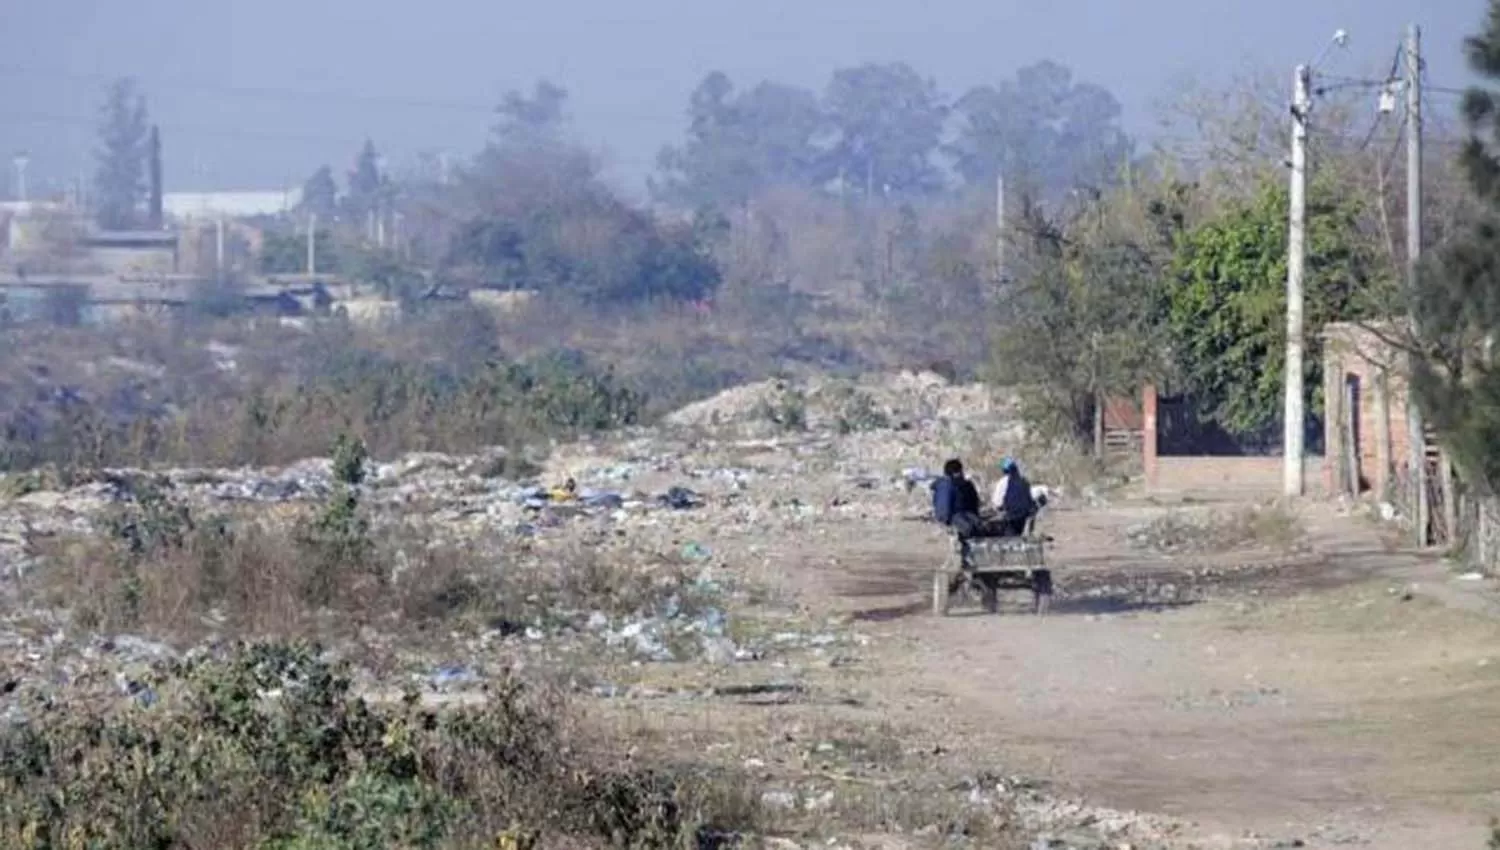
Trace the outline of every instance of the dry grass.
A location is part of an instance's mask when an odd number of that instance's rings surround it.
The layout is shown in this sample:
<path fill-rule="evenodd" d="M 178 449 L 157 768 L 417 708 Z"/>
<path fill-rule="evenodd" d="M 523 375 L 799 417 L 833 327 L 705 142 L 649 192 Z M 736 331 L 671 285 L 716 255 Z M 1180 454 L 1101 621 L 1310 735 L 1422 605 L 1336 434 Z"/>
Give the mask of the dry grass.
<path fill-rule="evenodd" d="M 211 847 L 231 850 L 354 850 L 377 847 L 448 850 L 488 847 L 706 847 L 758 827 L 760 813 L 753 785 L 734 775 L 665 763 L 627 763 L 613 747 L 580 733 L 560 699 L 514 679 L 496 682 L 483 707 L 428 711 L 412 697 L 395 704 L 369 702 L 352 691 L 347 669 L 320 659 L 313 645 L 259 644 L 240 647 L 226 657 L 158 669 L 143 684 L 151 696 L 150 711 L 70 690 L 35 703 L 28 722 L 0 727 L 0 843 L 9 848 L 90 847 L 102 850 L 134 850 L 145 847 Z"/>
<path fill-rule="evenodd" d="M 407 522 L 373 531 L 355 483 L 339 485 L 325 504 L 269 513 L 252 509 L 228 516 L 197 513 L 157 482 L 142 477 L 129 485 L 130 499 L 100 520 L 103 533 L 38 541 L 42 565 L 24 576 L 21 599 L 37 608 L 68 611 L 77 628 L 140 632 L 189 639 L 205 635 L 324 637 L 359 632 L 366 626 L 397 634 L 440 626 L 443 633 L 577 625 L 595 611 L 611 615 L 649 615 L 670 601 L 685 616 L 712 602 L 717 590 L 696 585 L 694 567 L 678 557 L 613 554 L 584 545 L 530 555 L 499 539 L 437 542 L 425 526 Z M 354 483 L 363 477 L 357 455 L 342 475 Z"/>

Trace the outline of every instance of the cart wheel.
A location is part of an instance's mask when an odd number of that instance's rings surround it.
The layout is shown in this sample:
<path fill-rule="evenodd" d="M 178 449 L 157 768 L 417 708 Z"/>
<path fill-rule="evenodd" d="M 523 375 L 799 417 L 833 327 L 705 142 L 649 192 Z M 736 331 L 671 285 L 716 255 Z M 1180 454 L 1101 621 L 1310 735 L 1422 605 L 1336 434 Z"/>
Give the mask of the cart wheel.
<path fill-rule="evenodd" d="M 984 576 L 983 583 L 982 599 L 985 612 L 991 614 L 997 614 L 999 610 L 999 578 L 994 576 Z"/>
<path fill-rule="evenodd" d="M 1048 612 L 1053 592 L 1050 570 L 1035 570 L 1033 580 L 1035 611 L 1038 616 L 1044 615 Z"/>
<path fill-rule="evenodd" d="M 932 583 L 932 608 L 934 616 L 942 617 L 948 613 L 950 596 L 949 576 L 945 570 L 939 570 L 934 572 Z"/>

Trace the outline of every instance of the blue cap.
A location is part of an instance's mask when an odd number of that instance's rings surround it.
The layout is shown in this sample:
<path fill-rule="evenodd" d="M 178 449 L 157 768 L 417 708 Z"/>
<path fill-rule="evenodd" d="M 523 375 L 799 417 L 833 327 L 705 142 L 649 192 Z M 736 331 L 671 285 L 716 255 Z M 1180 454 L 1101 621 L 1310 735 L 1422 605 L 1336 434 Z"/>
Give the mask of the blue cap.
<path fill-rule="evenodd" d="M 1008 456 L 1002 459 L 1000 463 L 1000 469 L 1004 472 L 1008 473 L 1015 470 L 1016 466 L 1015 460 Z"/>

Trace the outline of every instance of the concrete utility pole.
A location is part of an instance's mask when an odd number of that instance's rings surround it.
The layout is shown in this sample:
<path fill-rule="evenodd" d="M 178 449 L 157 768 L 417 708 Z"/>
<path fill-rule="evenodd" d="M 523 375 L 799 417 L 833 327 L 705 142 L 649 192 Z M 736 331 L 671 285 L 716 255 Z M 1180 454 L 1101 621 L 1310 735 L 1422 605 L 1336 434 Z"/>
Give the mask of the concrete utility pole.
<path fill-rule="evenodd" d="M 1304 444 L 1305 424 L 1304 391 L 1304 307 L 1305 225 L 1308 121 L 1310 109 L 1310 70 L 1308 65 L 1300 65 L 1295 69 L 1292 111 L 1293 121 L 1291 161 L 1288 258 L 1287 265 L 1287 332 L 1285 358 L 1284 435 L 1284 495 L 1290 498 L 1301 497 L 1304 489 Z"/>
<path fill-rule="evenodd" d="M 26 177 L 26 172 L 29 161 L 29 155 L 25 152 L 18 152 L 13 159 L 13 164 L 16 174 L 16 183 L 15 192 L 17 201 L 24 202 L 28 200 Z"/>
<path fill-rule="evenodd" d="M 1414 24 L 1409 26 L 1405 46 L 1405 67 L 1407 103 L 1407 207 L 1406 214 L 1407 286 L 1414 293 L 1418 283 L 1418 268 L 1422 246 L 1422 135 L 1420 29 Z M 1423 417 L 1416 404 L 1408 380 L 1407 405 L 1410 448 L 1408 455 L 1408 471 L 1413 494 L 1412 500 L 1416 541 L 1419 546 L 1428 545 L 1429 506 L 1426 470 L 1426 444 Z"/>
<path fill-rule="evenodd" d="M 216 218 L 215 226 L 216 270 L 221 281 L 224 277 L 226 272 L 225 231 L 225 222 L 222 214 Z"/>
<path fill-rule="evenodd" d="M 317 217 L 316 213 L 310 213 L 308 221 L 307 238 L 307 243 L 306 247 L 307 253 L 306 271 L 309 276 L 316 275 L 316 231 Z"/>

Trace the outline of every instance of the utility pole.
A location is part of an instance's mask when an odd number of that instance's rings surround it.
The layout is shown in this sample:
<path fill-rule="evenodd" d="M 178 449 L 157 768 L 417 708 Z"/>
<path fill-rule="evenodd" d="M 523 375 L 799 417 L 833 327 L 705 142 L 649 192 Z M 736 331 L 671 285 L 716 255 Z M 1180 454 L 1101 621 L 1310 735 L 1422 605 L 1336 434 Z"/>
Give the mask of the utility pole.
<path fill-rule="evenodd" d="M 225 223 L 224 218 L 221 213 L 216 219 L 215 224 L 216 258 L 216 267 L 218 276 L 221 282 L 226 274 L 225 233 Z"/>
<path fill-rule="evenodd" d="M 1287 330 L 1285 360 L 1284 432 L 1283 441 L 1284 465 L 1284 495 L 1289 498 L 1301 497 L 1304 487 L 1304 443 L 1305 421 L 1304 394 L 1304 308 L 1305 224 L 1307 157 L 1307 127 L 1310 109 L 1310 70 L 1308 65 L 1300 65 L 1295 69 L 1292 111 L 1293 121 L 1289 203 L 1290 209 L 1286 296 L 1287 300 Z"/>
<path fill-rule="evenodd" d="M 996 180 L 996 241 L 995 245 L 996 257 L 996 281 L 1003 284 L 1005 277 L 1005 200 L 1003 166 L 997 171 Z"/>
<path fill-rule="evenodd" d="M 1423 237 L 1422 220 L 1422 139 L 1420 29 L 1413 23 L 1408 29 L 1405 48 L 1405 67 L 1407 103 L 1407 207 L 1406 214 L 1407 284 L 1410 292 L 1416 292 Z M 1408 465 L 1417 546 L 1426 546 L 1428 542 L 1429 508 L 1426 468 L 1426 446 L 1424 422 L 1410 385 L 1413 372 L 1409 367 L 1406 405 L 1410 442 Z M 1415 334 L 1415 316 L 1410 331 Z"/>
<path fill-rule="evenodd" d="M 307 275 L 312 276 L 316 274 L 316 230 L 317 216 L 314 212 L 309 214 L 307 234 L 307 243 L 306 247 L 307 255 L 306 269 Z"/>
<path fill-rule="evenodd" d="M 28 196 L 26 178 L 26 172 L 29 161 L 29 154 L 23 151 L 16 154 L 13 159 L 13 163 L 16 174 L 16 184 L 15 188 L 16 200 L 20 202 L 27 202 Z"/>

